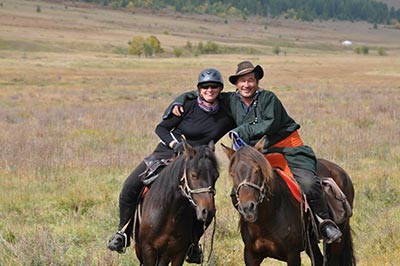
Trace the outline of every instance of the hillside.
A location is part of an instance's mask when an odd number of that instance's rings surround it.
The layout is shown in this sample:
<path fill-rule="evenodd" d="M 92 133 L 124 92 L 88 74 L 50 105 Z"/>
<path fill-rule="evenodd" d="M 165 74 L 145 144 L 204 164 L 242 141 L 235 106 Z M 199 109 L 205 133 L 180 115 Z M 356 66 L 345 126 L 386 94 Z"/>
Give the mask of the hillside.
<path fill-rule="evenodd" d="M 393 7 L 397 9 L 399 9 L 400 7 L 400 1 L 396 0 L 380 0 L 380 2 L 386 3 L 389 7 Z"/>
<path fill-rule="evenodd" d="M 205 15 L 188 16 L 165 12 L 149 14 L 140 9 L 136 9 L 131 12 L 112 10 L 106 8 L 96 9 L 96 6 L 76 2 L 62 5 L 32 1 L 22 5 L 21 2 L 3 1 L 3 6 L 0 10 L 1 14 L 0 23 L 5 30 L 2 34 L 3 42 L 12 41 L 20 32 L 20 27 L 25 27 L 24 43 L 29 47 L 30 42 L 42 40 L 46 37 L 53 37 L 54 41 L 45 45 L 50 49 L 75 49 L 76 43 L 82 43 L 93 47 L 87 49 L 112 51 L 128 49 L 127 43 L 136 35 L 148 36 L 152 34 L 158 37 L 163 47 L 170 52 L 176 47 L 182 47 L 189 41 L 195 44 L 201 41 L 212 41 L 220 44 L 228 50 L 241 53 L 269 53 L 272 46 L 280 45 L 287 53 L 341 51 L 341 41 L 348 39 L 353 41 L 354 45 L 365 45 L 373 47 L 381 46 L 396 53 L 399 48 L 398 31 L 379 24 L 377 29 L 373 29 L 371 24 L 364 22 L 351 23 L 338 21 L 334 22 L 328 21 L 321 22 L 317 21 L 309 23 L 282 19 L 269 19 L 258 17 L 251 17 L 245 20 L 236 18 L 223 19 L 218 17 Z M 38 35 L 28 29 L 37 29 L 42 33 Z M 18 20 L 12 12 L 16 12 L 23 18 Z M 40 13 L 35 11 L 39 4 L 41 9 Z M 37 42 L 32 49 L 39 49 Z M 89 44 L 96 40 L 95 45 Z M 81 10 L 80 7 L 88 7 Z"/>
<path fill-rule="evenodd" d="M 206 14 L 215 15 L 223 17 L 229 16 L 242 17 L 254 16 L 273 17 L 285 17 L 304 21 L 323 20 L 328 20 L 367 21 L 373 23 L 386 23 L 393 19 L 400 20 L 400 9 L 389 12 L 390 7 L 385 3 L 374 0 L 365 0 L 361 1 L 355 0 L 334 0 L 330 1 L 322 0 L 307 1 L 289 0 L 284 1 L 278 0 L 262 0 L 245 1 L 227 0 L 221 1 L 217 0 L 209 1 L 169 0 L 158 0 L 146 1 L 138 0 L 134 1 L 126 0 L 77 0 L 80 2 L 91 2 L 119 9 L 146 8 L 153 10 L 160 10 L 171 9 L 181 13 L 190 14 Z"/>

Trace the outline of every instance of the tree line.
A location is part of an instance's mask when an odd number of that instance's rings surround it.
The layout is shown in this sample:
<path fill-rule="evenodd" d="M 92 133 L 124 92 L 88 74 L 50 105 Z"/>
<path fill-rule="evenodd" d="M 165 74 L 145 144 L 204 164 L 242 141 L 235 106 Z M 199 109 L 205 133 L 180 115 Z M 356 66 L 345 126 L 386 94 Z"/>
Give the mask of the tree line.
<path fill-rule="evenodd" d="M 209 14 L 221 16 L 241 16 L 245 18 L 252 15 L 269 16 L 275 17 L 281 16 L 308 21 L 319 19 L 324 20 L 333 19 L 355 21 L 359 20 L 374 23 L 390 23 L 394 20 L 400 21 L 400 10 L 393 7 L 389 8 L 387 4 L 373 0 L 225 0 L 221 1 L 217 0 L 210 0 L 206 1 L 200 0 L 79 0 L 83 2 L 93 2 L 117 8 L 136 7 L 154 9 L 159 10 L 164 8 L 171 7 L 178 12 L 186 13 Z"/>

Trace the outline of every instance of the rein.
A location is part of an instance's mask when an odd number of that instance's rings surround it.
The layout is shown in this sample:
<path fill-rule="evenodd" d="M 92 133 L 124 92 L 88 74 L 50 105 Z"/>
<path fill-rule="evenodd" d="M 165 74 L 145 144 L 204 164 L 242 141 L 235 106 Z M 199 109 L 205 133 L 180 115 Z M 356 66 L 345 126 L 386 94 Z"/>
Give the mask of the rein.
<path fill-rule="evenodd" d="M 207 193 L 211 193 L 215 195 L 216 193 L 215 189 L 211 186 L 205 188 L 191 189 L 189 185 L 186 173 L 186 164 L 185 166 L 182 177 L 181 177 L 179 186 L 178 188 L 181 192 L 184 197 L 188 199 L 191 204 L 196 208 L 198 206 L 196 202 L 194 200 L 192 196 L 194 194 Z M 208 265 L 213 251 L 214 237 L 216 229 L 216 216 L 214 216 L 213 219 L 214 220 L 213 231 L 211 237 L 211 244 L 207 264 Z M 205 247 L 206 238 L 204 234 L 203 241 L 203 246 Z M 205 233 L 206 229 L 206 223 L 204 223 L 204 227 L 203 230 Z M 203 264 L 203 259 L 201 264 L 202 266 Z"/>

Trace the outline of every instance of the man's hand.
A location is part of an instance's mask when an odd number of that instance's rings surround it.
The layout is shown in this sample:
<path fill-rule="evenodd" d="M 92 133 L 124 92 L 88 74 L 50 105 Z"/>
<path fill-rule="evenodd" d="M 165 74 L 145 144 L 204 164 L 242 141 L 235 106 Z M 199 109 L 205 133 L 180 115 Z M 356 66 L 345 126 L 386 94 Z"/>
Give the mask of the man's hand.
<path fill-rule="evenodd" d="M 241 137 L 240 137 L 238 133 L 232 130 L 228 132 L 228 137 L 232 139 L 233 148 L 236 152 L 240 147 L 246 146 L 247 145 Z"/>
<path fill-rule="evenodd" d="M 182 105 L 174 105 L 173 110 L 172 108 L 172 112 L 175 116 L 179 117 L 183 114 L 184 110 Z"/>
<path fill-rule="evenodd" d="M 173 147 L 174 152 L 177 154 L 179 154 L 183 152 L 184 150 L 184 146 L 183 142 L 180 142 L 176 143 Z"/>

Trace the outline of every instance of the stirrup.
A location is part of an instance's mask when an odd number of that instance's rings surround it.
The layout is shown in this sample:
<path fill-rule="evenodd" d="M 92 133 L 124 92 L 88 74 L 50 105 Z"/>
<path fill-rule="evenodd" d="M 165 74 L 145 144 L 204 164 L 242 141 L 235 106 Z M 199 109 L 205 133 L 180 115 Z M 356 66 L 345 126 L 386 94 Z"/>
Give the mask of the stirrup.
<path fill-rule="evenodd" d="M 324 241 L 328 244 L 330 244 L 334 242 L 339 242 L 341 241 L 342 233 L 339 227 L 333 221 L 329 219 L 326 219 L 319 223 L 319 230 L 322 237 Z M 331 226 L 334 229 L 338 231 L 338 235 L 336 236 L 332 239 L 328 238 L 327 234 L 326 236 L 322 229 L 327 226 Z"/>
<path fill-rule="evenodd" d="M 117 231 L 117 233 L 110 239 L 108 244 L 108 248 L 113 251 L 117 251 L 119 253 L 125 253 L 128 243 L 128 239 L 126 233 L 125 233 L 121 231 Z M 124 240 L 121 242 L 116 242 L 118 239 L 115 238 L 120 237 Z"/>

